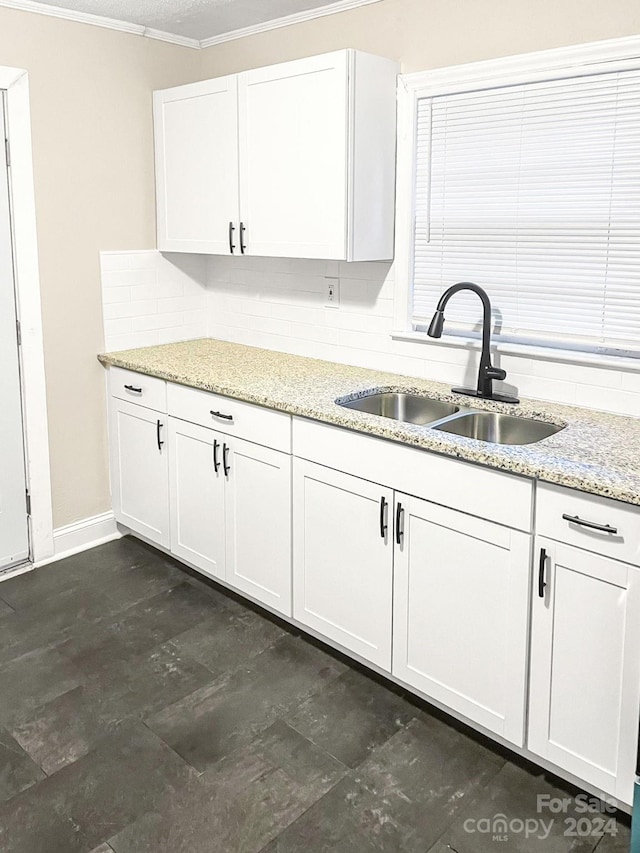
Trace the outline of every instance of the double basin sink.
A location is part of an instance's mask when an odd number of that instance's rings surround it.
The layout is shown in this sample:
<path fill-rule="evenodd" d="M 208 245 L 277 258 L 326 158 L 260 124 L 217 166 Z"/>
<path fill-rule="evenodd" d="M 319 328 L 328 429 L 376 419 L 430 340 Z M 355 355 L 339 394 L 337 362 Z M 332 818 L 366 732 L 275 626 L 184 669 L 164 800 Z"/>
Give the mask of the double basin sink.
<path fill-rule="evenodd" d="M 564 427 L 533 419 L 463 408 L 454 404 L 404 392 L 377 392 L 351 400 L 336 402 L 343 407 L 417 425 L 429 425 L 432 429 L 459 436 L 502 445 L 523 445 L 535 443 L 560 431 Z"/>

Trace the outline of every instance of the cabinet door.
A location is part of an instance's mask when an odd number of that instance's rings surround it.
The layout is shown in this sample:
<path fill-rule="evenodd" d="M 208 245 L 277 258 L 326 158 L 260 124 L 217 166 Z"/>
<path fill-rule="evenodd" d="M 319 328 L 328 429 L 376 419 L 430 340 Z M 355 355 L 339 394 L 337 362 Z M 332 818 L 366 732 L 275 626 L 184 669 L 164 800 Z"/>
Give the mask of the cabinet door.
<path fill-rule="evenodd" d="M 347 223 L 347 179 L 348 51 L 339 51 L 321 56 L 250 71 L 239 75 L 240 177 L 241 217 L 246 227 L 245 240 L 248 254 L 308 258 L 346 258 Z"/>
<path fill-rule="evenodd" d="M 391 670 L 391 629 L 393 556 L 391 515 L 392 491 L 375 484 L 305 461 L 294 459 L 294 617 L 302 623 L 384 669 Z"/>
<path fill-rule="evenodd" d="M 223 454 L 224 436 L 212 430 L 169 417 L 170 460 L 171 551 L 178 557 L 186 560 L 212 578 L 225 579 L 225 520 Z"/>
<path fill-rule="evenodd" d="M 537 538 L 535 590 L 533 599 L 529 727 L 528 746 L 530 750 L 628 804 L 632 802 L 640 697 L 640 603 L 639 569 L 571 546 Z M 538 589 L 538 573 L 542 550 L 544 588 Z"/>
<path fill-rule="evenodd" d="M 159 250 L 218 254 L 230 254 L 229 223 L 238 226 L 238 180 L 237 75 L 217 79 L 161 91 L 154 93 L 154 107 L 158 246 Z M 233 234 L 238 244 L 238 230 Z"/>
<path fill-rule="evenodd" d="M 394 641 L 393 674 L 424 693 L 521 747 L 524 740 L 530 551 L 530 535 L 411 497 L 396 493 L 396 509 L 400 530 L 400 544 L 396 546 L 394 592 Z"/>
<path fill-rule="evenodd" d="M 237 439 L 227 439 L 230 445 L 225 458 L 227 471 L 225 505 L 226 509 L 226 548 L 227 562 L 226 581 L 240 590 L 287 616 L 291 616 L 291 457 L 287 454 Z"/>
<path fill-rule="evenodd" d="M 115 519 L 149 540 L 165 547 L 169 546 L 168 456 L 166 441 L 167 416 L 142 406 L 111 398 L 111 439 L 110 443 L 113 501 Z"/>

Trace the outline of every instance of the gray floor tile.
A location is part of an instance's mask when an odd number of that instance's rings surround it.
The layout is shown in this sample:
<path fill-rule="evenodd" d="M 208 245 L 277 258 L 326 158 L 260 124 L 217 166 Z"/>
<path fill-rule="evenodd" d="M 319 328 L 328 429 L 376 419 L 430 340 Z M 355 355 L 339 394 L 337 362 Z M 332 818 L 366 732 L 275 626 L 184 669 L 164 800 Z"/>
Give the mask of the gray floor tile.
<path fill-rule="evenodd" d="M 124 610 L 128 604 L 108 595 L 104 588 L 98 585 L 91 587 L 79 583 L 67 589 L 63 583 L 59 591 L 43 589 L 29 590 L 27 604 L 16 605 L 17 609 L 0 620 L 0 666 L 26 653 L 60 643 L 84 630 L 91 634 L 95 631 L 94 626 L 99 623 L 108 624 L 118 612 Z M 53 575 L 55 569 L 45 566 L 42 571 L 50 570 Z M 43 586 L 47 587 L 53 582 L 47 581 Z M 15 590 L 14 599 L 20 597 Z M 29 574 L 20 577 L 30 578 Z"/>
<path fill-rule="evenodd" d="M 627 816 L 614 816 L 615 824 L 615 831 L 613 826 L 609 827 L 612 832 L 606 831 L 596 848 L 596 853 L 630 853 L 631 835 L 630 826 Z"/>
<path fill-rule="evenodd" d="M 171 559 L 167 559 L 148 562 L 143 562 L 119 571 L 112 571 L 108 576 L 109 580 L 106 595 L 122 609 L 154 596 L 185 581 L 185 574 Z"/>
<path fill-rule="evenodd" d="M 170 642 L 182 652 L 187 654 L 216 674 L 221 674 L 237 667 L 272 645 L 286 633 L 282 628 L 254 611 L 241 607 L 230 607 L 218 615 L 216 619 L 202 623 L 173 638 Z"/>
<path fill-rule="evenodd" d="M 71 618 L 66 610 L 47 610 L 40 613 L 36 607 L 8 614 L 0 620 L 0 667 L 24 655 L 62 642 L 88 623 Z"/>
<path fill-rule="evenodd" d="M 164 811 L 174 797 L 193 777 L 193 771 L 140 722 L 128 722 L 104 739 L 91 753 L 30 789 L 20 794 L 0 809 L 0 849 L 5 853 L 68 853 L 91 850 L 150 810 Z"/>
<path fill-rule="evenodd" d="M 257 738 L 248 748 L 285 772 L 301 785 L 309 788 L 312 793 L 324 793 L 346 775 L 349 768 L 301 735 L 282 720 L 278 720 Z M 215 767 L 208 778 L 215 778 Z M 226 762 L 231 763 L 234 756 L 230 756 Z"/>
<path fill-rule="evenodd" d="M 14 739 L 6 729 L 0 728 L 0 801 L 4 802 L 44 778 L 45 774 L 41 770 Z"/>
<path fill-rule="evenodd" d="M 125 537 L 39 568 L 3 582 L 0 586 L 1 597 L 16 609 L 24 609 L 34 605 L 39 607 L 49 596 L 58 594 L 67 590 L 108 585 L 113 574 L 144 564 L 151 564 L 159 562 L 160 554 L 141 542 L 130 537 Z"/>
<path fill-rule="evenodd" d="M 378 682 L 355 670 L 347 670 L 344 674 L 308 699 L 288 720 L 290 725 L 309 739 L 350 767 L 355 767 L 363 761 L 373 749 L 388 739 L 409 722 L 416 714 L 416 709 L 407 701 Z"/>
<path fill-rule="evenodd" d="M 20 745 L 45 772 L 50 775 L 87 754 L 94 745 L 121 721 L 122 717 L 113 707 L 112 703 L 102 704 L 81 685 L 17 718 L 11 725 L 12 734 Z"/>
<path fill-rule="evenodd" d="M 23 609 L 46 600 L 50 595 L 57 595 L 68 589 L 77 587 L 78 582 L 67 570 L 66 561 L 60 561 L 33 570 L 22 575 L 8 579 L 0 584 L 0 589 L 3 599 L 15 609 Z"/>
<path fill-rule="evenodd" d="M 249 746 L 234 753 L 207 772 L 163 813 L 154 810 L 109 840 L 116 853 L 241 853 L 256 853 L 280 831 L 299 816 L 341 778 L 346 769 L 281 722 L 271 728 Z"/>
<path fill-rule="evenodd" d="M 125 660 L 152 648 L 202 622 L 214 621 L 217 615 L 225 606 L 223 597 L 215 598 L 203 595 L 192 584 L 182 583 L 157 595 L 135 604 L 113 617 L 80 627 L 58 647 L 61 653 L 70 659 L 83 671 L 94 672 L 102 666 L 110 666 L 115 659 Z"/>
<path fill-rule="evenodd" d="M 45 648 L 25 655 L 0 668 L 0 720 L 7 722 L 35 707 L 47 702 L 79 685 L 82 679 L 78 668 L 55 649 Z"/>
<path fill-rule="evenodd" d="M 426 718 L 412 720 L 410 724 L 373 752 L 357 770 L 353 771 L 270 844 L 268 853 L 292 853 L 304 850 L 361 853 L 365 851 L 384 851 L 388 853 L 423 853 L 437 838 L 466 801 L 471 798 L 499 772 L 502 763 L 488 750 L 438 720 Z"/>
<path fill-rule="evenodd" d="M 591 853 L 598 839 L 568 839 L 557 827 L 544 842 L 513 837 L 501 844 L 465 830 L 465 820 L 490 817 L 497 812 L 522 818 L 535 813 L 537 793 L 556 791 L 544 775 L 511 764 L 459 726 L 415 708 L 395 693 L 205 582 L 150 547 L 128 536 L 0 585 L 0 722 L 0 836 L 1 853 L 277 853 L 367 853 L 452 853 L 484 853 L 498 849 L 514 853 Z M 602 838 L 597 853 L 628 853 L 629 827 L 622 819 L 617 836 Z"/>
<path fill-rule="evenodd" d="M 498 845 L 503 849 L 506 844 L 511 853 L 591 853 L 600 839 L 592 835 L 587 828 L 585 837 L 570 834 L 572 826 L 566 821 L 579 816 L 571 807 L 564 813 L 553 813 L 548 810 L 538 808 L 538 795 L 545 795 L 560 799 L 569 797 L 566 791 L 556 788 L 542 775 L 542 771 L 534 771 L 508 762 L 469 806 L 465 809 L 431 849 L 432 853 L 449 853 L 451 847 L 460 853 L 493 853 Z M 507 822 L 506 832 L 496 816 L 503 816 Z M 494 839 L 494 831 L 504 839 L 498 842 Z M 529 820 L 528 831 L 522 824 Z"/>
<path fill-rule="evenodd" d="M 278 718 L 283 716 L 346 669 L 345 665 L 300 638 L 287 636 L 254 658 L 244 667 L 218 679 L 210 686 L 203 688 L 147 720 L 150 727 L 191 764 L 200 770 L 204 770 L 240 746 L 248 742 Z"/>
<path fill-rule="evenodd" d="M 173 647 L 162 646 L 125 661 L 116 661 L 110 666 L 103 667 L 80 686 L 31 711 L 13 722 L 11 729 L 15 738 L 34 760 L 49 775 L 86 754 L 103 735 L 128 716 L 143 716 L 156 711 L 192 692 L 214 678 L 205 667 L 183 656 Z"/>

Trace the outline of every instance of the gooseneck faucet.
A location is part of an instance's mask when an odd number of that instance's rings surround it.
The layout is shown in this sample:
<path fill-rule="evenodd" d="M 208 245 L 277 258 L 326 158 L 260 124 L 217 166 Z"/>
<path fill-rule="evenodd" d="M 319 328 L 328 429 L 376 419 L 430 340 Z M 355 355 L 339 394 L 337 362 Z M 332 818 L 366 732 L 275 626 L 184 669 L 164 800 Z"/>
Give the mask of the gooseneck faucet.
<path fill-rule="evenodd" d="M 477 294 L 482 301 L 483 309 L 482 348 L 476 389 L 462 388 L 453 388 L 452 392 L 508 403 L 519 403 L 518 398 L 493 392 L 493 380 L 504 380 L 506 376 L 506 370 L 492 366 L 490 352 L 491 314 L 491 304 L 488 296 L 483 288 L 471 282 L 460 282 L 448 288 L 441 296 L 427 333 L 431 338 L 441 338 L 444 324 L 444 310 L 450 298 L 456 293 L 463 290 L 468 290 Z"/>

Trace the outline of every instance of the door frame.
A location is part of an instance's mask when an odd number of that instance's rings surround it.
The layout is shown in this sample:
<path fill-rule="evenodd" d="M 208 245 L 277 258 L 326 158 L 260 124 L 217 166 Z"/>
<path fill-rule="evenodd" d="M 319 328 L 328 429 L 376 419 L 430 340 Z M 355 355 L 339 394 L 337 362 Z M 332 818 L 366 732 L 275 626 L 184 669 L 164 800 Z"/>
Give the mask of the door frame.
<path fill-rule="evenodd" d="M 21 330 L 20 363 L 22 387 L 27 485 L 31 499 L 30 533 L 31 563 L 39 562 L 54 554 L 49 447 L 39 269 L 32 153 L 32 147 L 28 74 L 24 69 L 0 66 L 0 90 L 6 91 L 6 118 L 9 138 L 11 211 L 17 315 Z"/>

